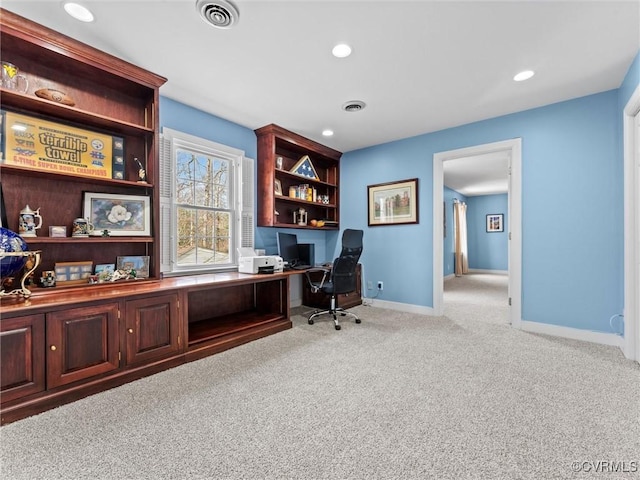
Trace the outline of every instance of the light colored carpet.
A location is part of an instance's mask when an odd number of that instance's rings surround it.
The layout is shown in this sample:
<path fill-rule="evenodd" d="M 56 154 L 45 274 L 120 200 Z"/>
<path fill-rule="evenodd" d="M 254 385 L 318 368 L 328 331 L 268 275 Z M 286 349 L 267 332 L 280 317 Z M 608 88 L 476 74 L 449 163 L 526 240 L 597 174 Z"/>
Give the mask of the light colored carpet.
<path fill-rule="evenodd" d="M 460 279 L 477 283 L 466 287 L 454 279 L 445 285 L 445 317 L 430 317 L 362 306 L 354 309 L 363 320 L 360 326 L 346 319 L 340 332 L 327 319 L 308 326 L 304 317 L 294 316 L 294 329 L 138 381 L 0 428 L 1 479 L 534 479 L 597 478 L 589 468 L 597 462 L 624 462 L 628 470 L 640 459 L 640 366 L 623 358 L 619 349 L 515 331 L 506 324 L 506 279 L 490 277 L 486 283 L 480 277 Z M 603 478 L 637 478 L 637 473 L 608 473 Z M 581 472 L 573 472 L 572 462 L 580 462 Z"/>

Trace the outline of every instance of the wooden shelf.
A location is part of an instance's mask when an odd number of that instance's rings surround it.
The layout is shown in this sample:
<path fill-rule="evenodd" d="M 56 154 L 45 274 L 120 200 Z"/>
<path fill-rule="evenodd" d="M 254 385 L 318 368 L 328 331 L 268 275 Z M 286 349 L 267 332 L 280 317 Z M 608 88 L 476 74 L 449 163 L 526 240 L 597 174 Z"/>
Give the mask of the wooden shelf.
<path fill-rule="evenodd" d="M 69 244 L 78 245 L 90 243 L 94 244 L 107 243 L 153 243 L 155 238 L 147 236 L 109 236 L 109 237 L 93 236 L 89 237 L 22 237 L 27 244 Z"/>
<path fill-rule="evenodd" d="M 16 165 L 8 165 L 0 164 L 0 172 L 2 175 L 7 174 L 21 175 L 27 177 L 50 179 L 52 175 L 58 179 L 71 182 L 85 182 L 89 181 L 97 185 L 101 185 L 119 187 L 144 189 L 145 188 L 153 189 L 154 185 L 151 183 L 113 179 L 109 178 L 89 177 L 85 177 L 57 172 L 53 173 L 44 171 L 33 170 L 28 167 L 24 167 Z"/>
<path fill-rule="evenodd" d="M 287 318 L 284 315 L 277 313 L 266 314 L 253 311 L 247 311 L 201 321 L 190 323 L 188 330 L 188 342 L 189 346 L 233 334 L 262 325 Z"/>
<path fill-rule="evenodd" d="M 65 105 L 30 95 L 0 88 L 0 94 L 2 98 L 3 108 L 8 108 L 14 111 L 25 112 L 33 115 L 33 112 L 37 112 L 39 116 L 45 116 L 49 118 L 65 118 L 66 122 L 82 128 L 93 127 L 112 134 L 131 135 L 154 135 L 153 127 L 148 127 L 85 111 L 78 108 Z"/>
<path fill-rule="evenodd" d="M 301 208 L 306 209 L 308 220 L 328 220 L 335 223 L 329 227 L 321 227 L 320 229 L 334 230 L 339 228 L 339 168 L 341 152 L 337 151 L 275 125 L 271 124 L 255 130 L 258 140 L 258 175 L 257 190 L 259 199 L 258 204 L 257 225 L 264 226 L 286 228 L 318 228 L 309 226 L 299 226 L 293 222 L 293 212 Z M 289 197 L 289 189 L 306 184 L 315 191 L 315 195 L 327 196 L 328 203 L 309 201 L 305 199 Z M 305 177 L 291 172 L 303 156 L 308 156 L 317 174 L 317 179 Z M 280 183 L 282 195 L 275 195 L 275 182 Z"/>

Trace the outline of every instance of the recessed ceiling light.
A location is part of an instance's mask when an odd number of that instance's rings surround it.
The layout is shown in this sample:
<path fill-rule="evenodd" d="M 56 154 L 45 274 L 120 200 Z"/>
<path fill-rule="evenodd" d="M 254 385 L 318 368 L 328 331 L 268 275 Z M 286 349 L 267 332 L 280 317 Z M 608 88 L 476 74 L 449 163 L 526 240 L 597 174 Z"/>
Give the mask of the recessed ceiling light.
<path fill-rule="evenodd" d="M 334 131 L 330 129 L 326 129 L 322 131 L 322 135 L 326 137 L 329 137 L 334 135 Z"/>
<path fill-rule="evenodd" d="M 343 58 L 347 57 L 351 54 L 352 50 L 350 46 L 346 44 L 342 43 L 337 45 L 332 49 L 332 53 L 335 57 L 339 58 Z"/>
<path fill-rule="evenodd" d="M 94 17 L 89 9 L 77 3 L 72 2 L 68 2 L 64 4 L 65 11 L 71 16 L 76 19 L 83 22 L 94 22 Z"/>
<path fill-rule="evenodd" d="M 519 81 L 523 81 L 529 79 L 534 76 L 535 72 L 531 70 L 526 70 L 521 72 L 520 72 L 513 77 L 513 80 L 519 82 Z"/>

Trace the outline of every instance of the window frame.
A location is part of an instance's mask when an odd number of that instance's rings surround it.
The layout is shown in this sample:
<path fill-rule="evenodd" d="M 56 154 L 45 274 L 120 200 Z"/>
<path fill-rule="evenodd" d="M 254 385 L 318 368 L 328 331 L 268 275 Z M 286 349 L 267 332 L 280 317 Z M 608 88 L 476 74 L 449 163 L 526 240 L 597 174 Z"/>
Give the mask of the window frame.
<path fill-rule="evenodd" d="M 243 174 L 242 170 L 247 158 L 242 150 L 178 131 L 163 127 L 162 132 L 162 138 L 169 141 L 170 149 L 168 158 L 171 164 L 169 169 L 170 189 L 164 188 L 164 196 L 161 188 L 161 204 L 170 202 L 170 224 L 168 230 L 163 223 L 163 215 L 161 220 L 162 241 L 170 241 L 170 258 L 169 265 L 163 264 L 162 272 L 165 276 L 236 270 L 238 266 L 238 249 L 242 244 L 243 233 L 241 223 L 243 208 Z M 201 264 L 177 265 L 178 255 L 177 217 L 178 208 L 185 205 L 177 202 L 177 150 L 185 150 L 228 161 L 230 166 L 228 185 L 229 191 L 229 209 L 222 209 L 189 205 L 187 207 L 205 211 L 229 211 L 230 217 L 229 262 L 222 264 Z M 167 175 L 167 166 L 161 163 L 168 160 L 166 153 L 160 155 L 160 170 L 163 177 Z M 166 238 L 165 232 L 169 232 L 169 239 Z M 252 184 L 246 188 L 253 188 Z M 170 192 L 170 196 L 165 195 Z"/>

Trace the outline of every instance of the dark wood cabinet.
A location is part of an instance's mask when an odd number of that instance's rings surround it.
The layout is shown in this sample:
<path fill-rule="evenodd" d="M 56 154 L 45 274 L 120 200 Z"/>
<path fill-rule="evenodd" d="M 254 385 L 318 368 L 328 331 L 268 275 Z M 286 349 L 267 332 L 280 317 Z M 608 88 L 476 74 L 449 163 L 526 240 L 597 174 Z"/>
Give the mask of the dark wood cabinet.
<path fill-rule="evenodd" d="M 358 264 L 356 270 L 356 289 L 353 293 L 345 294 L 341 294 L 337 296 L 337 305 L 343 308 L 350 308 L 362 304 L 361 271 L 361 264 Z M 303 305 L 323 309 L 328 309 L 330 305 L 330 300 L 331 296 L 322 292 L 313 293 L 306 278 L 305 277 L 303 291 Z M 322 271 L 307 272 L 313 282 L 322 280 Z"/>
<path fill-rule="evenodd" d="M 134 299 L 126 301 L 124 326 L 125 330 L 124 335 L 126 346 L 126 364 L 130 365 L 152 361 L 159 358 L 174 355 L 181 351 L 181 327 L 182 323 L 180 320 L 178 295 L 174 293 L 165 295 Z"/>
<path fill-rule="evenodd" d="M 257 183 L 258 205 L 257 225 L 262 226 L 294 228 L 339 229 L 339 166 L 342 153 L 272 124 L 256 130 L 258 145 L 258 176 Z M 304 156 L 308 156 L 318 178 L 314 179 L 290 172 Z M 293 213 L 301 208 L 307 212 L 307 226 L 295 224 Z M 326 223 L 321 227 L 313 227 L 310 220 L 321 220 Z M 307 195 L 300 194 L 300 185 L 307 185 Z"/>
<path fill-rule="evenodd" d="M 0 323 L 0 378 L 1 386 L 0 394 L 2 401 L 6 402 L 39 392 L 44 391 L 45 387 L 45 327 L 44 314 L 23 316 L 4 320 Z"/>
<path fill-rule="evenodd" d="M 53 312 L 46 315 L 47 389 L 64 385 L 118 369 L 119 361 L 118 303 L 105 303 Z"/>
<path fill-rule="evenodd" d="M 29 81 L 29 89 L 25 94 L 0 87 L 0 108 L 5 111 L 105 135 L 121 137 L 124 141 L 124 168 L 121 179 L 94 177 L 88 178 L 70 173 L 44 171 L 17 163 L 14 157 L 28 156 L 28 152 L 4 151 L 0 167 L 3 193 L 9 229 L 17 231 L 19 211 L 27 205 L 40 209 L 43 220 L 36 237 L 25 237 L 30 250 L 42 250 L 42 263 L 34 275 L 37 279 L 43 270 L 53 270 L 56 262 L 91 261 L 95 264 L 115 264 L 118 256 L 142 255 L 150 257 L 150 278 L 159 277 L 158 212 L 158 146 L 159 88 L 166 79 L 0 8 L 0 57 L 16 65 Z M 76 238 L 70 237 L 73 219 L 84 216 L 84 192 L 91 192 L 150 197 L 152 230 L 149 236 L 123 236 Z M 69 106 L 36 96 L 35 92 L 43 87 L 63 92 L 74 100 L 75 105 Z M 67 226 L 67 237 L 49 237 L 49 226 Z M 144 164 L 146 171 L 146 183 L 138 183 L 138 168 L 134 156 Z M 38 289 L 43 295 L 65 287 Z M 87 284 L 82 288 L 98 288 Z"/>

